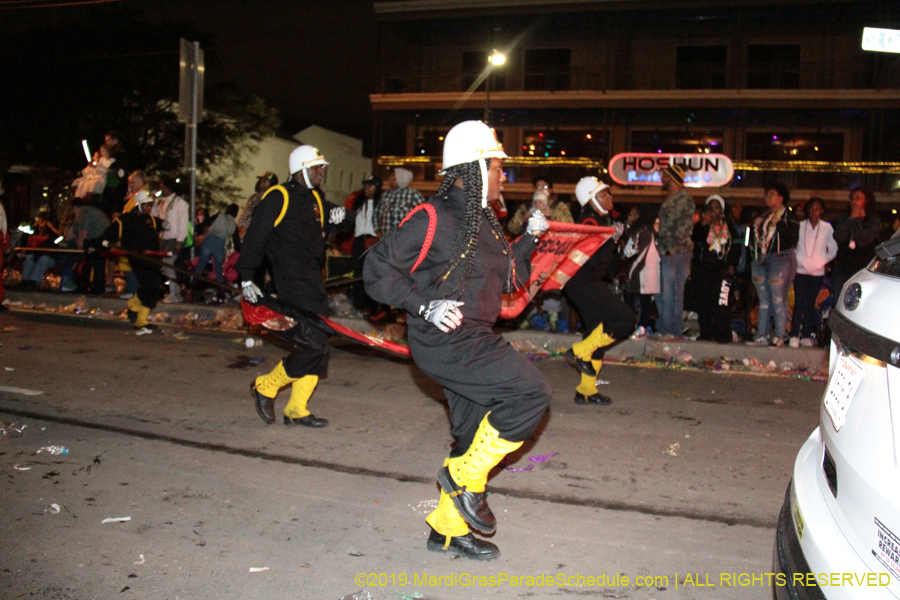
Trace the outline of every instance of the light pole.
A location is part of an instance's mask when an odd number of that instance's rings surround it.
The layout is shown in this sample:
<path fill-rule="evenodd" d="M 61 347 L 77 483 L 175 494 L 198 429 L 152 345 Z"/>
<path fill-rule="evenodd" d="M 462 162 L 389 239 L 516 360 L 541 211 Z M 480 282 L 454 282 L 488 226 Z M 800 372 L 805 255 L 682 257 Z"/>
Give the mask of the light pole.
<path fill-rule="evenodd" d="M 490 103 L 490 92 L 493 70 L 498 67 L 506 63 L 506 56 L 495 49 L 494 49 L 488 58 L 487 73 L 485 84 L 485 105 L 483 121 L 489 125 L 491 112 Z"/>

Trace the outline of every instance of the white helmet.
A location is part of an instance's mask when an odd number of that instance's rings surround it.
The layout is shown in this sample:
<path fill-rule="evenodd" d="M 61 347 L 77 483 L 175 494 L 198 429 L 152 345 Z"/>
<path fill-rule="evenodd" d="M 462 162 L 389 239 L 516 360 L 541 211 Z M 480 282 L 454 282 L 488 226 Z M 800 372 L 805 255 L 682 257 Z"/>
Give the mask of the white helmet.
<path fill-rule="evenodd" d="M 588 201 L 594 199 L 599 192 L 609 187 L 608 185 L 592 176 L 582 178 L 576 185 L 575 190 L 576 198 L 581 206 L 586 205 Z"/>
<path fill-rule="evenodd" d="M 482 178 L 482 207 L 486 209 L 488 188 L 487 175 L 488 160 L 492 158 L 504 159 L 509 157 L 504 151 L 502 145 L 497 139 L 495 131 L 483 122 L 475 120 L 470 120 L 458 124 L 449 131 L 444 139 L 442 173 L 446 172 L 451 167 L 478 161 Z"/>
<path fill-rule="evenodd" d="M 135 206 L 139 206 L 144 203 L 151 202 L 153 199 L 146 190 L 139 190 L 134 197 L 134 202 Z"/>
<path fill-rule="evenodd" d="M 325 166 L 328 164 L 324 157 L 320 153 L 318 149 L 310 145 L 302 145 L 293 150 L 289 158 L 289 166 L 290 174 L 293 175 L 302 170 L 308 188 L 312 188 L 307 175 L 308 168 L 315 166 Z"/>
<path fill-rule="evenodd" d="M 472 120 L 460 123 L 453 127 L 448 133 L 445 138 L 443 150 L 443 162 L 442 167 L 444 171 L 454 166 L 471 162 L 485 158 L 509 158 L 497 138 L 494 130 L 481 121 Z"/>

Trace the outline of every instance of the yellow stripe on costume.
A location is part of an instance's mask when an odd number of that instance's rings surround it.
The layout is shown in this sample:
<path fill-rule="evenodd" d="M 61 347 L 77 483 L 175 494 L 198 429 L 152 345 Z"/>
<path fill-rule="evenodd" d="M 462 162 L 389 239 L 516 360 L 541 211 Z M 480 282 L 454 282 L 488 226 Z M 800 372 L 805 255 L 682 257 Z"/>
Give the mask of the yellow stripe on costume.
<path fill-rule="evenodd" d="M 310 190 L 315 197 L 319 207 L 320 226 L 324 229 L 324 213 L 322 201 L 320 196 L 318 192 L 314 189 Z"/>
<path fill-rule="evenodd" d="M 288 194 L 287 189 L 280 185 L 270 187 L 262 196 L 263 199 L 270 193 L 274 191 L 280 191 L 283 195 L 283 205 L 279 215 L 274 222 L 274 226 L 276 226 L 281 222 L 285 215 L 287 211 L 288 207 Z"/>

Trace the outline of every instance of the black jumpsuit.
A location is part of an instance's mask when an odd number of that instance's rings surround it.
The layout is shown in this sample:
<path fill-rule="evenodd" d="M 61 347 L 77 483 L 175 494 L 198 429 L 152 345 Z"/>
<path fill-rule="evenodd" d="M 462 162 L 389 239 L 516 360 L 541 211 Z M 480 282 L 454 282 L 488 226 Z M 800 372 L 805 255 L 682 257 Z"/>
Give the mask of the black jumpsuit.
<path fill-rule="evenodd" d="M 464 261 L 444 280 L 456 244 L 457 234 L 464 225 L 465 203 L 463 190 L 454 186 L 443 196 L 429 199 L 437 214 L 436 233 L 428 253 L 415 272 L 410 273 L 422 249 L 429 221 L 428 215 L 423 209 L 371 249 L 363 268 L 367 293 L 376 300 L 406 310 L 410 348 L 414 359 L 423 372 L 443 386 L 449 404 L 453 435 L 457 442 L 451 453 L 452 457 L 464 455 L 485 415 L 490 412 L 489 421 L 503 439 L 512 442 L 524 441 L 536 428 L 549 403 L 552 391 L 546 377 L 492 329 L 501 309 L 501 297 L 506 287 L 508 263 L 501 240 L 496 237 L 486 217 L 482 216 L 474 267 L 465 289 L 454 291 L 465 269 Z M 419 316 L 420 308 L 437 299 L 462 300 L 463 323 L 456 329 L 445 333 Z M 537 244 L 537 238 L 526 234 L 513 243 L 518 284 L 527 285 L 530 269 L 530 256 Z"/>
<path fill-rule="evenodd" d="M 616 274 L 621 264 L 616 242 L 610 237 L 585 263 L 564 286 L 564 292 L 577 308 L 584 323 L 585 336 L 589 335 L 602 323 L 606 334 L 616 340 L 620 340 L 629 337 L 634 330 L 635 318 L 634 312 L 611 289 L 607 280 Z M 583 208 L 579 221 L 580 224 L 597 225 L 603 223 L 605 218 L 600 216 L 588 205 Z M 600 347 L 592 355 L 592 360 L 602 360 L 608 347 Z"/>
<path fill-rule="evenodd" d="M 150 214 L 143 214 L 139 206 L 133 210 L 118 217 L 111 224 L 97 239 L 112 242 L 120 242 L 122 249 L 137 253 L 159 250 L 158 233 L 161 227 L 160 222 Z M 159 299 L 162 276 L 158 265 L 144 261 L 134 256 L 129 256 L 129 263 L 139 285 L 136 295 L 141 304 L 151 310 L 155 307 Z"/>
<path fill-rule="evenodd" d="M 310 190 L 291 179 L 285 186 L 275 186 L 267 190 L 254 212 L 242 243 L 242 251 L 236 266 L 242 281 L 251 281 L 266 256 L 272 265 L 279 302 L 323 316 L 329 313 L 327 297 L 321 275 L 325 260 L 325 246 L 324 235 L 345 228 L 353 219 L 347 218 L 339 225 L 329 224 L 329 212 L 336 206 L 325 200 L 324 193 L 317 189 L 321 204 Z M 283 362 L 285 373 L 292 378 L 326 374 L 328 358 L 328 334 L 315 327 L 303 327 L 302 336 L 309 343 L 299 345 Z M 282 216 L 286 193 L 288 207 Z"/>

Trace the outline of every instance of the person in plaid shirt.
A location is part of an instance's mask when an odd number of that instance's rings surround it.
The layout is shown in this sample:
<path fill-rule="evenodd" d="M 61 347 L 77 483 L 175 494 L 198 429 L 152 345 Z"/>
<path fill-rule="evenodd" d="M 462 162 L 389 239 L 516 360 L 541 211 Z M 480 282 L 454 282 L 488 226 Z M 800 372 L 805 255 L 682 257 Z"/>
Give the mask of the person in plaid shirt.
<path fill-rule="evenodd" d="M 413 208 L 425 201 L 421 193 L 414 189 L 407 187 L 413 178 L 413 173 L 406 169 L 397 167 L 388 179 L 388 189 L 382 196 L 380 204 L 376 207 L 374 217 L 376 234 L 380 239 L 389 234 L 406 216 Z"/>

